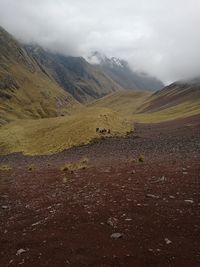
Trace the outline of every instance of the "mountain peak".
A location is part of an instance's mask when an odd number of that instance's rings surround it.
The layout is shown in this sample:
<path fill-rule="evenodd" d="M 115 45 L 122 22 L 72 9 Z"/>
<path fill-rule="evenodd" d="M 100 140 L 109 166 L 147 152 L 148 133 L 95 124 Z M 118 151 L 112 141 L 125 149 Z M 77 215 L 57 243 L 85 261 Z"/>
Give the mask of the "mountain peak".
<path fill-rule="evenodd" d="M 103 54 L 97 51 L 94 51 L 88 58 L 89 61 L 97 66 L 105 73 L 121 86 L 126 89 L 130 89 L 151 90 L 158 90 L 164 87 L 164 85 L 161 81 L 156 78 L 151 76 L 146 73 L 132 70 L 127 61 L 120 59 L 116 57 L 112 57 L 110 58 Z"/>

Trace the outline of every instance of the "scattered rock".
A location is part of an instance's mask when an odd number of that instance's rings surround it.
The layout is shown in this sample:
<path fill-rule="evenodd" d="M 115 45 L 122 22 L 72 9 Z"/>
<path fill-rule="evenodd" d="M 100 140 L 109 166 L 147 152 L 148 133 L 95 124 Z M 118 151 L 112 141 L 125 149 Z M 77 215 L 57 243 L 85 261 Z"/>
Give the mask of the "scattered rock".
<path fill-rule="evenodd" d="M 15 260 L 11 259 L 8 264 L 9 265 L 14 262 L 14 261 Z"/>
<path fill-rule="evenodd" d="M 118 239 L 123 237 L 123 234 L 121 233 L 113 233 L 111 236 L 112 239 Z"/>
<path fill-rule="evenodd" d="M 132 219 L 130 218 L 126 218 L 125 221 L 132 221 Z"/>
<path fill-rule="evenodd" d="M 21 254 L 26 252 L 26 250 L 25 250 L 21 248 L 21 249 L 18 250 L 16 254 L 17 256 L 21 255 Z"/>
<path fill-rule="evenodd" d="M 32 224 L 32 226 L 36 226 L 37 225 L 42 224 L 43 221 L 41 221 L 43 220 L 39 221 L 35 223 Z"/>
<path fill-rule="evenodd" d="M 2 205 L 2 209 L 8 209 L 9 207 L 10 206 L 4 205 Z"/>
<path fill-rule="evenodd" d="M 189 203 L 193 204 L 195 202 L 192 200 L 183 200 L 187 203 Z"/>
<path fill-rule="evenodd" d="M 111 226 L 112 227 L 116 228 L 117 227 L 118 219 L 117 219 L 113 217 L 112 217 L 107 220 L 107 224 Z"/>
<path fill-rule="evenodd" d="M 151 183 L 155 183 L 164 182 L 166 181 L 166 178 L 167 177 L 163 176 L 161 177 L 156 180 L 151 182 Z"/>
<path fill-rule="evenodd" d="M 159 199 L 159 196 L 158 196 L 151 194 L 146 194 L 146 197 L 155 199 Z"/>

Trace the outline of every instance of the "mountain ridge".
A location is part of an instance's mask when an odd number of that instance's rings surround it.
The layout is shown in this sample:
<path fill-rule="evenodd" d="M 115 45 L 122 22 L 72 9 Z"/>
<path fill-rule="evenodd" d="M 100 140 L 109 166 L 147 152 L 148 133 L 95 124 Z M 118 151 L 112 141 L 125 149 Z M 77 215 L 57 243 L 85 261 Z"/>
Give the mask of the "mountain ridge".
<path fill-rule="evenodd" d="M 46 74 L 42 72 L 38 64 L 27 52 L 15 38 L 2 28 L 0 28 L 0 103 L 0 124 L 4 124 L 13 120 L 30 118 L 35 119 L 61 116 L 63 114 L 69 114 L 76 108 L 80 107 L 80 105 L 70 94 L 66 92 L 54 81 L 49 78 Z"/>
<path fill-rule="evenodd" d="M 37 46 L 29 45 L 25 46 L 26 51 L 32 55 L 42 67 L 46 74 L 53 78 L 54 80 L 77 100 L 82 103 L 87 103 L 94 100 L 102 97 L 108 94 L 117 91 L 124 89 L 109 77 L 98 69 L 87 62 L 84 58 L 80 57 L 65 56 L 60 54 L 50 52 L 41 47 Z"/>
<path fill-rule="evenodd" d="M 116 82 L 122 86 L 123 88 L 131 90 L 158 90 L 164 87 L 164 85 L 161 81 L 156 78 L 151 76 L 146 73 L 142 72 L 137 72 L 132 70 L 127 61 L 114 57 L 109 58 L 106 56 L 96 51 L 89 56 L 88 59 L 96 66 L 109 76 Z"/>

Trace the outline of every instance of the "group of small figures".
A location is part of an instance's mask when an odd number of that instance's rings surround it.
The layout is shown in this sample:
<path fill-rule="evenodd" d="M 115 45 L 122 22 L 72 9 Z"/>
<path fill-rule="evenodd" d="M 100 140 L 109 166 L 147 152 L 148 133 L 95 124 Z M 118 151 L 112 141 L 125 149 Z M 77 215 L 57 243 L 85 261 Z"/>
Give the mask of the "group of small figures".
<path fill-rule="evenodd" d="M 110 134 L 110 129 L 102 128 L 96 128 L 96 132 L 98 133 L 105 134 Z"/>

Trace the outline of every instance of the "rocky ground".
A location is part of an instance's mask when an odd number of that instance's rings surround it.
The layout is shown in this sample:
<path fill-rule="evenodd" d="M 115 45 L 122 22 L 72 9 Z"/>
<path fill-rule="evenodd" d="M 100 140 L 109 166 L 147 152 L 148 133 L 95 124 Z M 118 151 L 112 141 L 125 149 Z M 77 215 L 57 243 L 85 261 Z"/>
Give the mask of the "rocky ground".
<path fill-rule="evenodd" d="M 113 266 L 170 267 L 174 266 L 187 267 L 200 267 L 200 165 L 200 116 L 193 117 L 172 122 L 156 124 L 136 124 L 136 131 L 125 138 L 111 138 L 97 141 L 85 146 L 70 149 L 58 154 L 50 156 L 36 156 L 32 157 L 24 156 L 19 153 L 0 157 L 0 163 L 9 166 L 10 170 L 0 172 L 0 266 L 93 266 Z M 60 170 L 66 162 L 76 162 L 88 158 L 87 168 L 82 169 L 72 172 Z"/>

